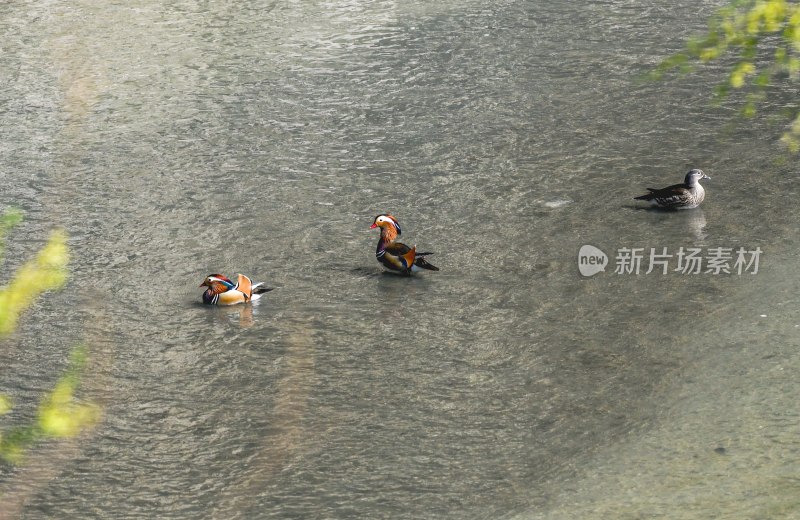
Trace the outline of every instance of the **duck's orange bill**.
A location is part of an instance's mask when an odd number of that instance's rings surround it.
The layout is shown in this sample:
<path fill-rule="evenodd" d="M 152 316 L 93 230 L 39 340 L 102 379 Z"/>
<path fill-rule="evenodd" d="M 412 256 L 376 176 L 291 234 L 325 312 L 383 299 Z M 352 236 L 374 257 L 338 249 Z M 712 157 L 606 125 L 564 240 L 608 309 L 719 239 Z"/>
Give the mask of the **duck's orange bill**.
<path fill-rule="evenodd" d="M 378 227 L 377 224 L 373 223 L 370 227 L 370 229 L 372 229 Z"/>

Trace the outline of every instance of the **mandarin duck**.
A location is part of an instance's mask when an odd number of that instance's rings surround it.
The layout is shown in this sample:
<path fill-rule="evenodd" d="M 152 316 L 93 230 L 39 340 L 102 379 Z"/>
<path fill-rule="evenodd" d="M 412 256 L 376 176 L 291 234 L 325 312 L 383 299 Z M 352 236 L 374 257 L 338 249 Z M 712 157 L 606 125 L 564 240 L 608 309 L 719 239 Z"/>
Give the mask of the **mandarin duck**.
<path fill-rule="evenodd" d="M 711 179 L 701 169 L 692 169 L 687 174 L 683 183 L 674 185 L 659 189 L 647 188 L 650 193 L 634 198 L 637 200 L 647 201 L 657 207 L 667 209 L 688 209 L 695 208 L 703 202 L 705 194 L 704 188 L 700 185 L 699 181 L 703 179 Z"/>
<path fill-rule="evenodd" d="M 396 240 L 401 233 L 401 229 L 396 218 L 387 214 L 380 214 L 375 219 L 370 229 L 380 228 L 380 237 L 375 254 L 378 261 L 388 269 L 407 275 L 424 269 L 438 271 L 439 269 L 425 260 L 424 256 L 434 254 L 429 252 L 416 252 L 416 246 L 410 247 Z"/>
<path fill-rule="evenodd" d="M 254 301 L 260 298 L 262 294 L 272 290 L 272 288 L 265 287 L 262 282 L 253 284 L 250 278 L 242 274 L 238 274 L 238 280 L 236 284 L 222 274 L 213 274 L 206 277 L 200 287 L 208 287 L 202 295 L 203 303 L 213 305 L 230 305 Z"/>

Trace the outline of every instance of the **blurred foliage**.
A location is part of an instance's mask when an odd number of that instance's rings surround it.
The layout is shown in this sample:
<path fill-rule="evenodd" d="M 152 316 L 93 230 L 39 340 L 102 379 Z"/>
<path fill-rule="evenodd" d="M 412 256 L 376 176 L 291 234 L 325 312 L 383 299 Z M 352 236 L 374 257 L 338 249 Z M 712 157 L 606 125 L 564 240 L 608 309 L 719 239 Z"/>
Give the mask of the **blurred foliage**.
<path fill-rule="evenodd" d="M 92 404 L 80 404 L 75 401 L 74 394 L 79 385 L 81 372 L 86 363 L 87 357 L 87 350 L 85 346 L 81 346 L 72 351 L 69 368 L 56 385 L 54 389 L 40 405 L 38 416 L 38 428 L 44 435 L 54 437 L 71 437 L 76 435 L 86 426 L 95 424 L 99 416 L 99 408 Z"/>
<path fill-rule="evenodd" d="M 82 372 L 87 360 L 87 348 L 81 345 L 72 352 L 68 369 L 60 378 L 52 391 L 48 393 L 39 405 L 36 424 L 13 428 L 0 438 L 0 457 L 11 463 L 18 463 L 32 444 L 45 438 L 68 438 L 76 436 L 84 429 L 93 426 L 100 418 L 100 408 L 92 403 L 80 403 L 76 401 L 75 394 L 80 382 Z M 0 400 L 4 399 L 8 403 L 8 398 L 0 397 Z"/>
<path fill-rule="evenodd" d="M 12 403 L 10 399 L 6 396 L 0 394 L 0 415 L 4 415 L 10 411 L 12 407 Z"/>
<path fill-rule="evenodd" d="M 22 218 L 22 213 L 15 209 L 9 209 L 2 215 L 0 215 L 0 260 L 2 259 L 3 249 L 3 245 L 5 242 L 5 236 L 7 235 L 8 231 L 21 222 Z"/>
<path fill-rule="evenodd" d="M 35 259 L 28 262 L 19 269 L 12 280 L 4 287 L 0 289 L 0 335 L 11 333 L 16 327 L 19 316 L 43 292 L 60 288 L 65 283 L 67 274 L 66 267 L 68 260 L 68 253 L 66 243 L 66 234 L 62 231 L 54 231 L 45 247 L 37 255 Z"/>
<path fill-rule="evenodd" d="M 720 84 L 715 90 L 716 99 L 722 99 L 734 90 L 741 90 L 747 93 L 741 111 L 745 117 L 755 116 L 757 104 L 766 97 L 767 88 L 775 79 L 795 81 L 800 77 L 800 3 L 783 0 L 738 0 L 723 8 L 709 21 L 708 32 L 704 36 L 692 39 L 687 43 L 686 50 L 663 61 L 651 74 L 652 79 L 661 79 L 668 71 L 679 70 L 684 73 L 692 70 L 695 65 L 709 62 L 725 56 L 733 55 L 737 61 L 731 67 L 725 82 Z M 793 122 L 783 136 L 782 140 L 792 152 L 800 152 L 800 110 L 795 106 L 792 111 Z"/>
<path fill-rule="evenodd" d="M 44 438 L 66 438 L 75 436 L 82 430 L 96 423 L 100 415 L 99 407 L 92 404 L 81 404 L 76 401 L 75 396 L 88 355 L 86 347 L 80 346 L 71 353 L 69 367 L 56 384 L 40 403 L 35 424 L 0 431 L 0 457 L 11 463 L 18 463 L 32 443 Z M 44 291 L 60 289 L 67 279 L 68 250 L 66 243 L 66 234 L 62 231 L 54 231 L 45 246 L 34 259 L 24 264 L 4 287 L 0 288 L 0 337 L 8 335 L 16 329 L 19 317 Z M 22 220 L 22 214 L 16 210 L 7 210 L 0 218 L 0 259 L 5 245 L 5 238 L 9 231 Z M 13 403 L 9 397 L 0 393 L 0 416 L 7 414 L 13 410 Z"/>

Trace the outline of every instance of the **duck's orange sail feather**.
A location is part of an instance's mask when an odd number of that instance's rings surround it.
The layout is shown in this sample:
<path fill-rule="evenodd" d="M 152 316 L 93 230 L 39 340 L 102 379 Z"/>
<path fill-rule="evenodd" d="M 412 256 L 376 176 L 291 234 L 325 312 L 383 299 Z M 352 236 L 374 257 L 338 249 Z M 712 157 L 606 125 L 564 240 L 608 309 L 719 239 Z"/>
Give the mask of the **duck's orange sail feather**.
<path fill-rule="evenodd" d="M 250 299 L 252 294 L 252 281 L 246 276 L 242 274 L 238 274 L 238 282 L 236 288 L 236 290 L 240 291 L 244 296 L 246 301 Z"/>
<path fill-rule="evenodd" d="M 414 263 L 416 254 L 416 246 L 414 246 L 406 253 L 402 255 L 402 257 L 406 264 L 406 268 L 409 270 Z"/>

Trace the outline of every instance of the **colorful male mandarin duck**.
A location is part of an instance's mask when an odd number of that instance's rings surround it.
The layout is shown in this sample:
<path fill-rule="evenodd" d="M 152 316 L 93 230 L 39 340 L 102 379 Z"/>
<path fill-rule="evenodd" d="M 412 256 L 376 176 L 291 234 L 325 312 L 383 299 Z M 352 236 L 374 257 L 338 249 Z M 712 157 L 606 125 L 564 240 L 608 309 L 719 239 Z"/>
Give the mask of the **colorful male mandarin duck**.
<path fill-rule="evenodd" d="M 711 179 L 701 169 L 692 169 L 686 175 L 684 183 L 672 185 L 665 188 L 659 189 L 647 188 L 650 193 L 640 196 L 634 198 L 637 200 L 642 200 L 647 201 L 657 207 L 667 209 L 689 209 L 696 208 L 704 200 L 705 192 L 699 181 L 703 179 Z"/>
<path fill-rule="evenodd" d="M 230 305 L 254 301 L 260 298 L 262 294 L 272 290 L 272 288 L 264 287 L 262 282 L 253 284 L 250 278 L 241 274 L 238 275 L 238 282 L 235 284 L 228 278 L 220 274 L 213 274 L 206 277 L 200 287 L 208 287 L 202 295 L 203 303 L 211 305 Z"/>
<path fill-rule="evenodd" d="M 401 229 L 396 218 L 387 214 L 383 214 L 376 216 L 371 228 L 381 228 L 380 237 L 376 251 L 376 259 L 388 269 L 407 275 L 424 269 L 438 271 L 439 269 L 425 260 L 424 256 L 434 254 L 429 252 L 420 253 L 416 251 L 416 246 L 411 248 L 395 239 L 401 234 Z"/>

